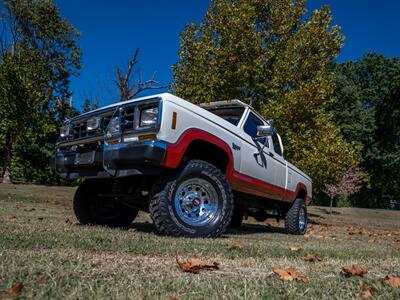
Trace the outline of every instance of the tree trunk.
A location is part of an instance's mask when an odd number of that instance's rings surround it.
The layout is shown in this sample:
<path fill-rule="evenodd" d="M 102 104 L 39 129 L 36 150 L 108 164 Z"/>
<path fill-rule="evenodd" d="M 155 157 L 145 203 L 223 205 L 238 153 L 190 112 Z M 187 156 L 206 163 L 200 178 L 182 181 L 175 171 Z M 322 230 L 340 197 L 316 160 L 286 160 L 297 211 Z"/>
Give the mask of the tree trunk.
<path fill-rule="evenodd" d="M 330 197 L 330 214 L 332 214 L 333 203 L 334 197 Z"/>
<path fill-rule="evenodd" d="M 11 146 L 9 143 L 7 146 L 7 143 L 4 147 L 3 152 L 3 166 L 2 183 L 6 184 L 10 184 L 12 183 L 11 176 Z"/>

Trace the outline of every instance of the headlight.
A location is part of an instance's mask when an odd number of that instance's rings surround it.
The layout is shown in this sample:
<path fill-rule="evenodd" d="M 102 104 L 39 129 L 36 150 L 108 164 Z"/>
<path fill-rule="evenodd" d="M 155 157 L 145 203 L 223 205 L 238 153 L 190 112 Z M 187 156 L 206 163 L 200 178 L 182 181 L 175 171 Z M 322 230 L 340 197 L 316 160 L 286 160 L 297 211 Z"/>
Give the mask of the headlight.
<path fill-rule="evenodd" d="M 142 127 L 148 127 L 155 126 L 157 122 L 158 112 L 158 107 L 148 107 L 150 108 L 145 108 L 141 110 L 140 117 L 140 121 L 139 126 Z"/>
<path fill-rule="evenodd" d="M 61 138 L 65 138 L 69 136 L 70 134 L 70 124 L 67 124 L 63 125 L 60 129 L 60 136 Z"/>
<path fill-rule="evenodd" d="M 87 131 L 92 131 L 96 130 L 100 128 L 101 120 L 102 119 L 98 117 L 94 117 L 89 119 L 88 118 L 86 125 L 87 123 Z"/>
<path fill-rule="evenodd" d="M 113 137 L 111 136 L 120 131 L 120 122 L 119 117 L 115 117 L 111 118 L 107 127 L 107 134 L 106 132 L 107 137 Z"/>

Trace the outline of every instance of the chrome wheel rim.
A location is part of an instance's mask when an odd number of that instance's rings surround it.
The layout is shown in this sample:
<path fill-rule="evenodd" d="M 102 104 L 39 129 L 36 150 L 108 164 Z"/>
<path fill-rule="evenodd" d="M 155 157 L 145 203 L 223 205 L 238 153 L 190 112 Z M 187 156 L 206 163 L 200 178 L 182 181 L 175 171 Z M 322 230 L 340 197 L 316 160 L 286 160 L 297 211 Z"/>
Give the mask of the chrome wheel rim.
<path fill-rule="evenodd" d="M 299 212 L 299 227 L 300 231 L 304 231 L 307 223 L 305 208 L 303 207 L 302 207 Z"/>
<path fill-rule="evenodd" d="M 185 223 L 191 226 L 203 226 L 211 222 L 217 214 L 218 206 L 218 193 L 211 183 L 206 180 L 199 178 L 191 178 L 180 183 L 175 194 L 174 201 L 175 210 L 180 219 Z"/>

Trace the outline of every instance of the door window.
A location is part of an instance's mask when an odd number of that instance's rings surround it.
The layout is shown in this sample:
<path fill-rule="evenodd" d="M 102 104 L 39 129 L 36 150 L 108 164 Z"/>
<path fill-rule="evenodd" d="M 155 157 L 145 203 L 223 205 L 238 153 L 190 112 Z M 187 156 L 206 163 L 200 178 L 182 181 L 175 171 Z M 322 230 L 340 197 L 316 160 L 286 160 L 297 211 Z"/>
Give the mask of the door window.
<path fill-rule="evenodd" d="M 279 140 L 277 133 L 276 132 L 272 135 L 272 139 L 275 153 L 281 156 L 282 156 L 282 151 Z"/>
<path fill-rule="evenodd" d="M 263 125 L 263 122 L 256 116 L 252 113 L 250 113 L 244 125 L 243 130 L 249 135 L 253 138 L 256 138 L 257 136 L 257 126 L 259 125 Z"/>
<path fill-rule="evenodd" d="M 267 137 L 261 138 L 260 139 L 257 135 L 257 126 L 262 125 L 264 125 L 264 122 L 254 114 L 250 113 L 248 116 L 246 121 L 243 127 L 243 129 L 247 134 L 253 138 L 253 139 L 258 138 L 257 141 L 260 145 L 265 145 L 268 149 L 269 145 Z"/>

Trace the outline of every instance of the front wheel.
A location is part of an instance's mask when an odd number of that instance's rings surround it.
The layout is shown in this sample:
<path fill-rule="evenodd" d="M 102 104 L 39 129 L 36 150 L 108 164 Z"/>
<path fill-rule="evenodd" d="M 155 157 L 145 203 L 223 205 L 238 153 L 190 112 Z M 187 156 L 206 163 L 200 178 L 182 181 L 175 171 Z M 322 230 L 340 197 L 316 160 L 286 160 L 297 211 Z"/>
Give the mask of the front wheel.
<path fill-rule="evenodd" d="M 111 189 L 110 181 L 99 179 L 95 180 L 85 180 L 78 188 L 75 194 L 73 204 L 74 212 L 79 222 L 83 225 L 91 224 L 96 225 L 103 225 L 113 227 L 125 227 L 131 224 L 138 214 L 138 210 L 131 208 L 122 206 L 117 203 L 113 197 L 103 197 L 100 195 L 109 193 Z"/>
<path fill-rule="evenodd" d="M 293 203 L 291 207 L 288 211 L 285 218 L 285 227 L 287 232 L 291 234 L 300 235 L 302 235 L 306 233 L 307 229 L 307 208 L 305 203 L 303 199 L 299 198 L 293 202 Z"/>
<path fill-rule="evenodd" d="M 168 177 L 162 184 L 158 185 L 151 198 L 149 210 L 154 223 L 159 232 L 175 236 L 202 237 L 216 237 L 221 235 L 226 229 L 232 217 L 233 205 L 233 196 L 230 187 L 223 174 L 218 168 L 207 162 L 199 160 L 191 160 Z"/>

